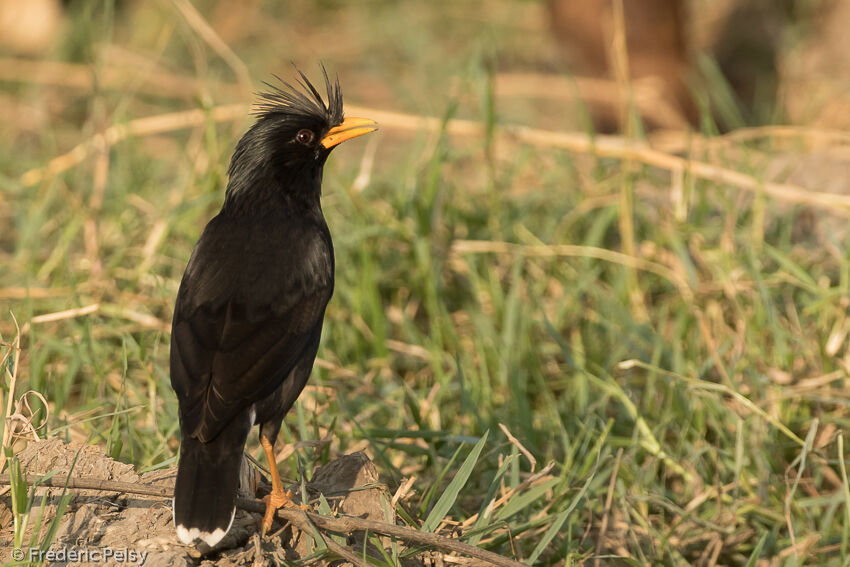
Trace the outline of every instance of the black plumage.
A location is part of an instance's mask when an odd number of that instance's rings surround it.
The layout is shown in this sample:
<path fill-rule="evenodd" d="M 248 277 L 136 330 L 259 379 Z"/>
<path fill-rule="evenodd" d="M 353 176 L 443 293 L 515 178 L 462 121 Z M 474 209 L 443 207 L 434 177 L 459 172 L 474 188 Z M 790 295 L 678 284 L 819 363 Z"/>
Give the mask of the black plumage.
<path fill-rule="evenodd" d="M 338 82 L 333 85 L 324 72 L 328 104 L 300 71 L 299 88 L 286 83 L 260 95 L 256 122 L 238 142 L 228 170 L 229 179 L 221 212 L 207 224 L 193 251 L 179 288 L 173 319 L 171 346 L 171 381 L 179 402 L 181 448 L 174 500 L 174 520 L 179 538 L 187 544 L 198 538 L 213 546 L 226 534 L 232 521 L 244 446 L 253 424 L 260 424 L 260 437 L 272 470 L 273 490 L 263 528 L 270 527 L 272 510 L 286 502 L 271 450 L 283 419 L 307 382 L 317 352 L 325 310 L 334 288 L 334 255 L 330 233 L 323 216 L 320 201 L 323 165 L 333 147 L 345 140 L 376 130 L 373 121 L 356 118 L 343 119 L 342 98 Z"/>

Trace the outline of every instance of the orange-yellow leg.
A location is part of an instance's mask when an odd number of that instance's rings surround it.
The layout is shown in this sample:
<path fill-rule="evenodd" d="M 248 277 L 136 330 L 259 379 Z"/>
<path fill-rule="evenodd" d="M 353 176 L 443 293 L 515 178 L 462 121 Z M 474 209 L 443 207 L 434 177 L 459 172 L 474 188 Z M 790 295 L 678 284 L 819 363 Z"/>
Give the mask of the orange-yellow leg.
<path fill-rule="evenodd" d="M 271 528 L 275 512 L 278 508 L 285 507 L 295 507 L 305 511 L 310 509 L 305 505 L 297 505 L 292 501 L 290 492 L 284 489 L 279 474 L 271 442 L 261 434 L 260 438 L 270 469 L 270 473 L 272 477 L 272 492 L 264 498 L 266 505 L 266 511 L 264 515 L 262 526 L 262 535 L 265 536 Z"/>
<path fill-rule="evenodd" d="M 266 511 L 263 519 L 262 528 L 262 535 L 265 536 L 271 528 L 275 511 L 279 508 L 288 505 L 294 505 L 291 500 L 289 493 L 283 487 L 278 471 L 272 444 L 266 437 L 261 434 L 260 439 L 266 455 L 272 479 L 272 492 L 264 498 L 266 505 Z"/>

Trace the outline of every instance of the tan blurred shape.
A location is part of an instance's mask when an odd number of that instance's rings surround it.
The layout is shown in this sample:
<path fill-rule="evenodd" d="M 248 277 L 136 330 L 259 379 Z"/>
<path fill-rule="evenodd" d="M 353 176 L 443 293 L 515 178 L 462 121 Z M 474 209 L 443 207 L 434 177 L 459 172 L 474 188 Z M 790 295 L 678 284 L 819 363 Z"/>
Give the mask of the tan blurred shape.
<path fill-rule="evenodd" d="M 652 117 L 647 117 L 650 127 L 674 127 L 694 122 L 697 117 L 686 83 L 689 66 L 689 51 L 685 36 L 686 24 L 685 6 L 683 0 L 623 0 L 622 4 L 629 79 L 655 83 L 655 90 L 663 103 L 677 110 L 681 120 L 661 124 L 652 122 Z M 548 5 L 551 27 L 560 45 L 563 58 L 572 73 L 579 76 L 616 79 L 614 44 L 616 37 L 615 0 L 549 0 Z M 597 128 L 603 131 L 616 130 L 619 120 L 616 110 L 607 105 L 596 105 L 589 101 L 590 110 Z"/>
<path fill-rule="evenodd" d="M 50 46 L 60 27 L 62 18 L 62 8 L 59 0 L 0 0 L 0 47 L 7 49 L 15 53 L 29 55 L 38 55 L 42 53 Z"/>

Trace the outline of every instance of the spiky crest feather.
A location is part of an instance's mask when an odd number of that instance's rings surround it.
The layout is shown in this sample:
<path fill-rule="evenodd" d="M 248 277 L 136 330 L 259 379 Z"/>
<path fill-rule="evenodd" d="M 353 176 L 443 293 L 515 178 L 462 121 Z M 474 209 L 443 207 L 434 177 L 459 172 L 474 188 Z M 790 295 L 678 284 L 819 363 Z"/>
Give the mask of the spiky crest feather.
<path fill-rule="evenodd" d="M 313 85 L 302 71 L 295 67 L 296 72 L 300 75 L 296 86 L 284 80 L 277 75 L 273 75 L 282 85 L 282 87 L 263 82 L 271 90 L 258 93 L 259 101 L 256 105 L 254 113 L 260 119 L 269 118 L 283 114 L 290 114 L 311 115 L 324 120 L 332 127 L 340 124 L 343 120 L 343 103 L 340 85 L 338 78 L 331 84 L 326 68 L 322 64 L 322 71 L 325 83 L 327 96 L 327 105 Z"/>

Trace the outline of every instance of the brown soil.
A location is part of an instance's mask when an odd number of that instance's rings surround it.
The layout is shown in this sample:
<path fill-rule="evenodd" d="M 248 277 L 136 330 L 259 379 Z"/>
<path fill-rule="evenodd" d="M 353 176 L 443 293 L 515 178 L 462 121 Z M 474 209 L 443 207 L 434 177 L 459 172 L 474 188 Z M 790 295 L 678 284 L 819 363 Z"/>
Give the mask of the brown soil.
<path fill-rule="evenodd" d="M 226 566 L 260 565 L 304 558 L 316 552 L 313 537 L 288 526 L 275 525 L 275 531 L 263 541 L 258 534 L 261 516 L 238 509 L 230 532 L 215 549 L 182 545 L 175 537 L 170 499 L 106 491 L 73 489 L 71 501 L 61 520 L 59 529 L 50 549 L 56 552 L 91 552 L 96 549 L 104 556 L 109 549 L 115 556 L 69 561 L 67 557 L 48 562 L 53 565 L 144 565 L 148 567 L 209 565 Z M 376 467 L 363 453 L 353 453 L 334 460 L 317 470 L 307 488 L 313 503 L 322 493 L 333 510 L 347 515 L 393 523 L 395 519 L 386 491 L 382 489 Z M 98 447 L 64 443 L 57 438 L 28 445 L 18 456 L 26 474 L 41 475 L 55 471 L 55 478 L 64 480 L 75 461 L 72 477 L 156 485 L 172 486 L 177 470 L 173 468 L 137 475 L 132 466 L 112 460 Z M 2 486 L 0 501 L 0 564 L 13 560 L 13 521 L 9 488 Z M 34 542 L 42 541 L 54 516 L 63 488 L 38 488 L 29 526 L 37 523 L 38 505 L 43 495 L 47 498 L 41 527 Z M 363 534 L 354 534 L 342 543 L 354 550 L 363 551 Z M 31 526 L 25 539 L 29 541 L 32 534 Z M 118 555 L 126 549 L 126 557 Z"/>

